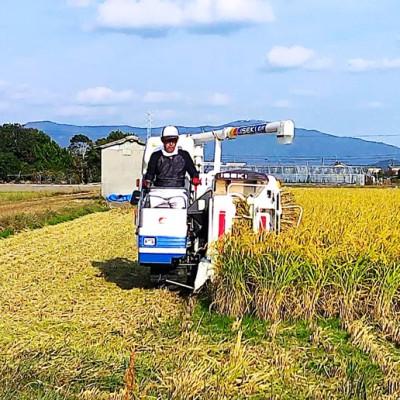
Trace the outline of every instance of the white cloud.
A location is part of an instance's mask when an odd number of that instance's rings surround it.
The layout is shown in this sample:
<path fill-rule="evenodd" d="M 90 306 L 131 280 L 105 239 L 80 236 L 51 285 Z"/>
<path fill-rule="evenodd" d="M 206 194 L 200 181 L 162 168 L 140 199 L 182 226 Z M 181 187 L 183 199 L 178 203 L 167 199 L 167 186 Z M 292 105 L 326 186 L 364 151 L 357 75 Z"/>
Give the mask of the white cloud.
<path fill-rule="evenodd" d="M 281 108 L 290 108 L 291 106 L 291 104 L 289 100 L 285 99 L 275 101 L 272 105 L 274 106 L 272 107 Z"/>
<path fill-rule="evenodd" d="M 232 22 L 251 22 L 256 23 L 271 22 L 275 19 L 273 11 L 267 1 L 263 0 L 218 0 L 214 1 L 210 0 L 199 0 L 196 2 L 206 9 L 206 10 L 210 10 L 210 17 L 209 22 L 217 22 L 218 20 Z M 215 7 L 213 11 L 213 6 Z"/>
<path fill-rule="evenodd" d="M 324 70 L 328 69 L 333 66 L 333 61 L 329 58 L 314 58 L 316 59 L 312 59 L 309 63 L 306 63 L 305 68 L 311 70 L 317 71 L 318 70 Z"/>
<path fill-rule="evenodd" d="M 99 27 L 111 29 L 139 30 L 144 29 L 189 28 L 226 23 L 255 23 L 270 22 L 274 20 L 274 15 L 271 7 L 267 1 L 263 0 L 105 0 L 98 6 L 97 23 Z"/>
<path fill-rule="evenodd" d="M 153 110 L 153 114 L 157 120 L 158 121 L 166 121 L 166 123 L 174 123 L 174 120 L 177 118 L 178 114 L 176 111 L 177 110 L 167 109 L 155 109 L 157 110 Z"/>
<path fill-rule="evenodd" d="M 216 92 L 209 96 L 208 99 L 207 103 L 214 106 L 225 106 L 229 104 L 230 104 L 231 100 L 230 96 L 226 94 Z"/>
<path fill-rule="evenodd" d="M 7 103 L 15 103 L 29 105 L 40 105 L 47 104 L 54 101 L 57 96 L 55 93 L 50 91 L 46 89 L 38 88 L 34 88 L 29 85 L 25 84 L 16 84 L 4 81 L 0 81 L 0 100 Z"/>
<path fill-rule="evenodd" d="M 382 102 L 378 101 L 369 101 L 363 105 L 363 108 L 372 109 L 380 109 L 384 108 L 384 104 Z"/>
<path fill-rule="evenodd" d="M 308 89 L 293 89 L 290 91 L 292 95 L 308 97 L 313 97 L 318 96 L 318 92 L 314 91 L 316 90 Z"/>
<path fill-rule="evenodd" d="M 131 90 L 115 91 L 107 87 L 100 86 L 98 87 L 90 88 L 80 91 L 77 95 L 77 101 L 82 104 L 91 105 L 107 105 L 118 104 L 127 102 L 133 98 L 133 93 Z"/>
<path fill-rule="evenodd" d="M 183 106 L 198 107 L 206 105 L 217 106 L 225 106 L 231 103 L 232 99 L 228 94 L 219 92 L 198 94 L 195 96 L 186 95 L 180 92 L 170 91 L 172 92 L 156 91 L 150 91 L 145 93 L 142 99 L 144 103 L 162 104 L 172 104 L 178 102 Z"/>
<path fill-rule="evenodd" d="M 67 0 L 67 4 L 72 7 L 76 7 L 81 8 L 87 7 L 93 3 L 93 0 Z"/>
<path fill-rule="evenodd" d="M 64 106 L 61 106 L 61 107 L 57 109 L 56 114 L 62 116 L 83 116 L 87 115 L 92 112 L 90 107 L 85 106 L 73 105 L 68 105 Z"/>
<path fill-rule="evenodd" d="M 348 67 L 351 72 L 364 72 L 374 70 L 383 70 L 400 69 L 400 58 L 391 59 L 385 58 L 379 60 L 375 60 L 358 58 L 348 60 Z"/>
<path fill-rule="evenodd" d="M 80 117 L 88 119 L 95 117 L 100 117 L 105 115 L 110 116 L 117 115 L 117 110 L 113 107 L 93 107 L 81 105 L 64 105 L 59 107 L 56 111 L 56 115 L 63 117 Z"/>
<path fill-rule="evenodd" d="M 20 101 L 24 101 L 32 99 L 36 96 L 34 90 L 27 85 L 18 85 L 11 90 L 9 90 L 9 97 L 13 100 Z"/>
<path fill-rule="evenodd" d="M 296 45 L 291 47 L 279 46 L 275 46 L 267 53 L 267 62 L 269 67 L 277 69 L 293 69 L 302 68 L 312 70 L 321 70 L 329 68 L 332 64 L 332 60 L 328 58 L 319 58 L 314 50 L 302 46 Z"/>
<path fill-rule="evenodd" d="M 153 91 L 149 91 L 151 92 L 147 92 L 144 96 L 143 101 L 147 103 L 159 103 L 174 102 L 178 101 L 182 99 L 182 95 L 178 92 L 171 92 Z"/>
<path fill-rule="evenodd" d="M 283 47 L 285 46 L 275 46 L 269 51 L 267 55 L 267 59 L 270 65 L 275 67 L 286 68 L 291 68 L 302 67 L 307 62 L 312 59 L 315 55 L 314 51 L 301 46 Z"/>

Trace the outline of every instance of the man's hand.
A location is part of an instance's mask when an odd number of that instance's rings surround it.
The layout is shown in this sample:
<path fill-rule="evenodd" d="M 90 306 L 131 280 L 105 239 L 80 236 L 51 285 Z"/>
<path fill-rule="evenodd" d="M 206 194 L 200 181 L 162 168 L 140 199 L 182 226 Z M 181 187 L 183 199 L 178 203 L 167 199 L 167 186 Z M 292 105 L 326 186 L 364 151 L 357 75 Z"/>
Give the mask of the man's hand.
<path fill-rule="evenodd" d="M 145 189 L 149 189 L 151 185 L 151 181 L 149 180 L 143 179 L 142 182 L 142 188 Z"/>
<path fill-rule="evenodd" d="M 201 184 L 201 179 L 198 177 L 193 177 L 192 180 L 192 184 L 196 187 Z"/>

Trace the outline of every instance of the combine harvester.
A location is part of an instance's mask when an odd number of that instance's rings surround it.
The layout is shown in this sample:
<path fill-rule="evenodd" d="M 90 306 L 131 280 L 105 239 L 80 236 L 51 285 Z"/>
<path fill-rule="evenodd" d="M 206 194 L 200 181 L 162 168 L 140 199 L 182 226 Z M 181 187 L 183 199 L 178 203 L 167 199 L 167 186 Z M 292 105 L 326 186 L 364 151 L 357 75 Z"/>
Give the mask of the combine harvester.
<path fill-rule="evenodd" d="M 200 174 L 201 184 L 195 188 L 188 179 L 185 188 L 166 188 L 154 187 L 133 192 L 133 203 L 138 204 L 136 219 L 138 246 L 138 262 L 140 266 L 150 266 L 152 282 L 162 284 L 175 285 L 197 292 L 213 275 L 213 243 L 224 234 L 232 231 L 235 220 L 243 217 L 249 219 L 255 232 L 262 230 L 279 233 L 281 228 L 282 204 L 280 184 L 274 177 L 252 171 L 240 170 L 221 171 L 221 159 L 222 141 L 235 139 L 241 136 L 260 134 L 275 134 L 280 144 L 291 144 L 294 137 L 294 123 L 290 120 L 240 127 L 227 127 L 219 130 L 179 136 L 178 147 L 189 152 Z M 161 148 L 162 144 L 160 137 L 150 137 L 146 145 L 143 163 L 143 174 L 145 173 L 151 154 Z M 204 143 L 215 141 L 214 169 L 206 173 L 204 166 Z M 247 204 L 248 215 L 239 215 L 238 203 Z"/>

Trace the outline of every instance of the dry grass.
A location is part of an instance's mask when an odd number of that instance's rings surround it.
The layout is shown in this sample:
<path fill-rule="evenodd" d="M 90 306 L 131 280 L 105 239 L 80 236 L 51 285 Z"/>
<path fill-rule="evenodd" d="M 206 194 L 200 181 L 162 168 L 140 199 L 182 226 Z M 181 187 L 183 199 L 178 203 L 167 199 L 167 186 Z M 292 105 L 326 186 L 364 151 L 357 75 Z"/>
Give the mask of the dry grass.
<path fill-rule="evenodd" d="M 7 237 L 16 232 L 26 229 L 30 229 L 39 228 L 45 225 L 52 224 L 69 220 L 91 213 L 108 209 L 104 201 L 93 193 L 58 194 L 47 192 L 11 192 L 2 198 L 3 193 L 0 193 L 0 238 Z"/>
<path fill-rule="evenodd" d="M 39 213 L 51 210 L 54 211 L 73 205 L 83 205 L 90 204 L 94 199 L 98 199 L 99 197 L 93 193 L 60 194 L 52 194 L 48 192 L 19 192 L 11 193 L 1 201 L 3 193 L 0 192 L 0 219 L 8 218 L 21 213 Z M 29 195 L 25 197 L 27 193 Z"/>
<path fill-rule="evenodd" d="M 53 387 L 61 390 L 81 386 L 82 380 L 88 388 L 98 385 L 112 386 L 113 376 L 124 372 L 130 347 L 147 344 L 147 337 L 153 329 L 157 329 L 164 321 L 177 315 L 179 302 L 176 296 L 169 292 L 138 289 L 133 292 L 123 290 L 117 285 L 124 280 L 118 275 L 114 283 L 113 260 L 134 256 L 133 233 L 129 217 L 123 213 L 113 212 L 91 215 L 70 223 L 44 228 L 39 231 L 26 232 L 0 242 L 0 272 L 2 276 L 0 287 L 0 311 L 2 315 L 0 342 L 2 357 L 6 359 L 8 372 L 2 374 L 9 381 L 19 382 L 23 386 L 29 381 L 40 381 L 50 373 Z M 136 276 L 134 270 L 135 262 L 131 259 L 124 265 L 126 277 L 136 286 L 142 285 L 143 279 L 140 275 Z"/>
<path fill-rule="evenodd" d="M 0 192 L 0 205 L 3 203 L 8 203 L 20 201 L 24 201 L 28 200 L 37 199 L 45 197 L 50 197 L 55 195 L 55 193 L 53 192 L 48 192 L 42 191 L 44 192 Z"/>

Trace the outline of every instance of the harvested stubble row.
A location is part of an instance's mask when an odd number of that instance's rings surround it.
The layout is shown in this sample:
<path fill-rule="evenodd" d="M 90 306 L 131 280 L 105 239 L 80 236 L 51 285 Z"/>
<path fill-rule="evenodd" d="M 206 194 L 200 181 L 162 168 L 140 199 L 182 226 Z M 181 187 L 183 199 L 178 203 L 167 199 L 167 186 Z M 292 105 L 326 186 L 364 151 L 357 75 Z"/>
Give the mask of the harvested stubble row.
<path fill-rule="evenodd" d="M 367 356 L 354 348 L 341 330 L 328 324 L 311 328 L 306 325 L 273 324 L 251 319 L 240 321 L 208 313 L 206 306 L 188 304 L 176 295 L 167 291 L 139 288 L 147 283 L 146 275 L 136 269 L 132 216 L 128 211 L 115 210 L 87 216 L 75 221 L 30 232 L 25 232 L 0 242 L 0 396 L 1 400 L 30 399 L 57 400 L 122 400 L 134 398 L 147 399 L 292 399 L 327 398 L 332 399 L 355 398 L 354 394 L 374 395 L 375 400 L 385 393 L 383 375 Z"/>
<path fill-rule="evenodd" d="M 150 291 L 143 289 L 121 290 L 146 285 L 146 277 L 135 273 L 134 255 L 134 236 L 130 213 L 116 211 L 90 215 L 73 222 L 22 233 L 11 238 L 0 241 L 0 311 L 2 317 L 0 323 L 0 351 L 3 364 L 0 368 L 0 393 L 8 393 L 10 399 L 19 398 L 15 395 L 30 382 L 45 382 L 59 389 L 70 385 L 73 392 L 84 382 L 84 387 L 118 387 L 121 383 L 130 348 L 145 341 L 149 333 L 160 328 L 165 321 L 178 315 L 180 301 L 174 294 L 164 291 Z M 151 337 L 146 343 L 153 343 Z"/>

